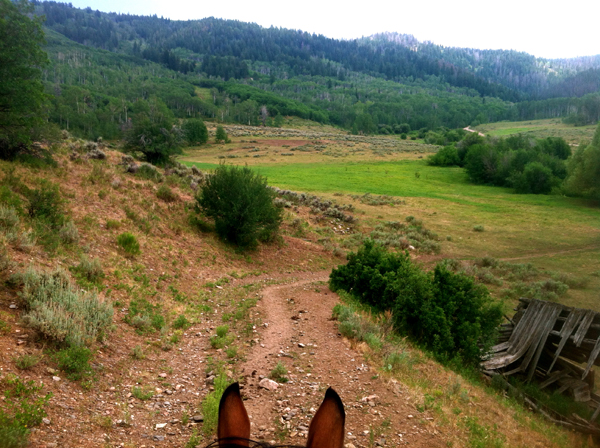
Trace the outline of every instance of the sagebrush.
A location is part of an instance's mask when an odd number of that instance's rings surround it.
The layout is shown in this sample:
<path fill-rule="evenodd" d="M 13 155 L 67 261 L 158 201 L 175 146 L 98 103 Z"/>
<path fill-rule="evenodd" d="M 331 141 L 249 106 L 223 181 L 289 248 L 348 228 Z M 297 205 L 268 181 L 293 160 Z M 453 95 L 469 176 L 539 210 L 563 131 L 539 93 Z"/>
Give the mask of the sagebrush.
<path fill-rule="evenodd" d="M 77 289 L 73 284 L 64 270 L 60 269 L 50 272 L 43 272 L 31 267 L 15 278 L 22 283 L 23 288 L 19 295 L 26 309 L 22 318 L 25 323 L 46 338 L 60 345 L 67 346 L 82 346 L 91 345 L 94 341 L 104 339 L 112 323 L 113 310 L 110 304 L 100 299 L 96 292 L 88 292 Z"/>

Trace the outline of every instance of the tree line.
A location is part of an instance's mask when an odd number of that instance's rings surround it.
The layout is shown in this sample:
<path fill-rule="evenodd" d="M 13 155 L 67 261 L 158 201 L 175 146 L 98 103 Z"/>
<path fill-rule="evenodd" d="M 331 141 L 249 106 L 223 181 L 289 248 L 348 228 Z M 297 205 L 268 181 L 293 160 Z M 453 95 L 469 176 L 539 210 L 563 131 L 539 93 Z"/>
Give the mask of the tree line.
<path fill-rule="evenodd" d="M 469 179 L 475 183 L 513 188 L 516 193 L 529 194 L 546 194 L 555 193 L 586 197 L 600 201 L 600 123 L 591 143 L 580 148 L 573 154 L 571 148 L 562 138 L 552 137 L 537 139 L 520 134 L 504 138 L 481 137 L 476 133 L 465 133 L 462 138 L 457 139 L 458 135 L 455 131 L 449 131 L 446 136 L 447 145 L 428 158 L 428 164 L 435 166 L 455 166 L 464 167 Z"/>

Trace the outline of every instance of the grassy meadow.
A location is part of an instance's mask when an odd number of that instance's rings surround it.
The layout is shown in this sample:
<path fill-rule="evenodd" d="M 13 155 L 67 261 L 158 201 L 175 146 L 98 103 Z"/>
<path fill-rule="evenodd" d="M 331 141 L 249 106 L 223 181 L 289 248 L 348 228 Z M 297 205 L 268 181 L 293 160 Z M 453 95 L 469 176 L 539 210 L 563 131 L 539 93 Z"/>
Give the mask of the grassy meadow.
<path fill-rule="evenodd" d="M 268 178 L 269 184 L 281 188 L 323 196 L 340 204 L 353 204 L 362 233 L 367 233 L 381 223 L 389 221 L 405 221 L 407 216 L 414 216 L 439 235 L 441 252 L 434 256 L 420 255 L 421 260 L 425 262 L 448 258 L 471 260 L 487 256 L 519 264 L 530 263 L 540 271 L 540 277 L 545 272 L 562 273 L 578 280 L 561 300 L 565 304 L 600 310 L 597 293 L 600 289 L 600 209 L 598 205 L 584 200 L 555 195 L 515 195 L 511 189 L 471 184 L 462 168 L 448 168 L 428 166 L 425 160 L 427 154 L 417 150 L 414 141 L 405 151 L 381 153 L 367 143 L 350 148 L 339 147 L 328 154 L 339 154 L 334 157 L 323 152 L 309 151 L 283 157 L 272 149 L 283 144 L 280 139 L 271 147 L 264 138 L 260 146 L 263 153 L 269 152 L 269 162 L 240 150 L 238 142 L 189 153 L 182 161 L 204 170 L 214 169 L 218 152 L 229 157 L 221 162 L 250 166 Z M 355 197 L 366 193 L 391 196 L 405 200 L 403 204 L 367 205 Z M 354 249 L 350 244 L 343 244 L 343 237 L 336 237 L 338 243 L 347 248 Z M 502 288 L 491 285 L 491 289 L 499 293 Z M 475 226 L 483 226 L 483 231 L 474 231 Z M 585 128 L 571 128 L 584 134 Z M 540 124 L 540 129 L 550 124 Z"/>
<path fill-rule="evenodd" d="M 545 119 L 520 122 L 508 122 L 506 121 L 480 125 L 474 128 L 476 130 L 487 135 L 502 137 L 521 133 L 533 137 L 563 137 L 569 144 L 576 145 L 582 142 L 591 141 L 596 125 L 592 125 L 577 127 L 563 123 L 561 119 Z"/>

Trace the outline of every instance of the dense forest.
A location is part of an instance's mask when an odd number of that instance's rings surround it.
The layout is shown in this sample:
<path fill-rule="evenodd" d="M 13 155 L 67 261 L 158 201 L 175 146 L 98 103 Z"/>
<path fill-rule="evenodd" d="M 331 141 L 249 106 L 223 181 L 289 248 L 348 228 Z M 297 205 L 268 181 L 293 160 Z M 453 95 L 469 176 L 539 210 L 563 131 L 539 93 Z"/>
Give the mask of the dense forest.
<path fill-rule="evenodd" d="M 384 34 L 361 39 L 342 41 L 294 30 L 261 27 L 255 24 L 210 18 L 200 20 L 182 21 L 78 9 L 66 3 L 34 1 L 36 15 L 45 16 L 46 47 L 51 63 L 44 71 L 43 79 L 48 93 L 52 95 L 51 120 L 87 138 L 116 138 L 151 104 L 165 106 L 175 118 L 197 118 L 249 124 L 272 124 L 279 115 L 291 115 L 341 127 L 356 133 L 390 133 L 404 125 L 413 130 L 460 127 L 494 121 L 562 117 L 574 124 L 592 123 L 600 119 L 600 57 L 581 58 L 570 60 L 544 60 L 519 52 L 447 48 L 417 41 L 410 35 Z"/>

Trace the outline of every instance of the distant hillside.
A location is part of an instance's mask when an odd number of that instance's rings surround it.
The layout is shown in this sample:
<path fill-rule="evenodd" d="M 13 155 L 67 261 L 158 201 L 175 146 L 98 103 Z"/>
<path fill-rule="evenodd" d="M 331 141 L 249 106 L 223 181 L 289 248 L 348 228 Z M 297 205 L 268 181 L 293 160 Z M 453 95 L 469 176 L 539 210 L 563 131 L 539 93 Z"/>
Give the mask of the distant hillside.
<path fill-rule="evenodd" d="M 64 3 L 35 1 L 36 13 L 45 15 L 51 66 L 45 73 L 46 87 L 53 96 L 52 120 L 88 138 L 118 138 L 133 119 L 147 109 L 146 101 L 159 101 L 178 119 L 196 117 L 228 123 L 271 125 L 278 115 L 294 116 L 340 127 L 356 133 L 395 133 L 402 129 L 435 129 L 442 126 L 452 128 L 504 120 L 567 117 L 574 123 L 583 124 L 599 120 L 600 96 L 597 92 L 600 85 L 596 58 L 580 58 L 576 61 L 544 61 L 523 53 L 464 49 L 448 49 L 428 43 L 417 42 L 412 36 L 387 34 L 349 41 L 337 40 L 293 30 L 261 27 L 255 24 L 210 18 L 201 20 L 181 21 L 78 9 Z"/>
<path fill-rule="evenodd" d="M 345 71 L 356 71 L 400 82 L 428 76 L 437 76 L 453 86 L 475 89 L 482 95 L 514 101 L 520 98 L 518 94 L 505 87 L 485 80 L 455 66 L 440 64 L 435 59 L 418 54 L 404 47 L 395 47 L 382 52 L 378 48 L 365 45 L 359 40 L 338 40 L 294 30 L 272 28 L 266 29 L 255 24 L 210 18 L 200 20 L 182 21 L 122 14 L 94 12 L 90 9 L 82 10 L 70 7 L 66 4 L 53 2 L 38 3 L 38 11 L 46 15 L 46 26 L 79 43 L 121 53 L 140 55 L 146 59 L 164 63 L 172 69 L 186 73 L 199 67 L 209 75 L 222 76 L 224 71 L 231 75 L 229 65 L 238 66 L 237 74 L 246 76 L 242 61 L 261 61 L 284 65 L 287 72 L 296 75 L 338 76 Z M 210 57 L 231 58 L 227 61 L 211 64 Z M 336 67 L 332 62 L 342 64 Z"/>
<path fill-rule="evenodd" d="M 537 58 L 526 53 L 512 50 L 483 50 L 468 48 L 445 47 L 428 42 L 420 42 L 411 35 L 392 33 L 380 33 L 364 39 L 365 42 L 370 42 L 383 48 L 398 46 L 409 49 L 425 57 L 442 61 L 473 73 L 491 83 L 498 83 L 515 90 L 531 99 L 540 99 L 571 96 L 579 97 L 600 90 L 600 55 L 565 59 L 551 59 Z"/>

